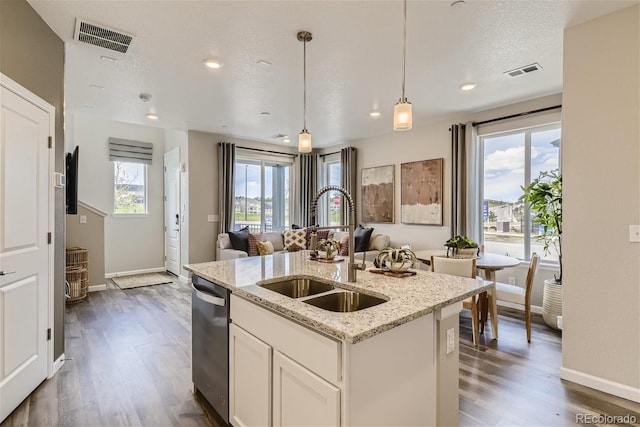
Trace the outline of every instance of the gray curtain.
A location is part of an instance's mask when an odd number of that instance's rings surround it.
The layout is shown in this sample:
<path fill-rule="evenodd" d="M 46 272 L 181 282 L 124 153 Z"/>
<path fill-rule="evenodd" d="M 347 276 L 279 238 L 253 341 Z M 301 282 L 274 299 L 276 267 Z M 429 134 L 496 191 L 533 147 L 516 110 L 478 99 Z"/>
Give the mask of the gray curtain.
<path fill-rule="evenodd" d="M 451 188 L 452 192 L 451 197 L 451 236 L 462 235 L 466 235 L 466 216 L 469 208 L 466 203 L 467 181 L 466 149 L 465 130 L 465 124 L 453 124 L 450 128 L 451 135 L 452 161 L 451 174 Z"/>
<path fill-rule="evenodd" d="M 219 203 L 220 220 L 219 225 L 219 232 L 222 233 L 232 230 L 234 222 L 234 186 L 235 164 L 235 152 L 236 148 L 234 143 L 219 142 L 218 145 L 218 169 Z"/>
<path fill-rule="evenodd" d="M 452 125 L 450 129 L 451 135 L 452 158 L 451 213 L 451 236 L 465 235 L 481 243 L 481 220 L 480 209 L 482 202 L 479 190 L 480 186 L 478 147 L 476 129 L 470 123 Z"/>
<path fill-rule="evenodd" d="M 304 226 L 311 225 L 311 203 L 318 190 L 318 155 L 314 154 L 299 154 L 295 161 L 296 181 L 296 193 L 299 199 L 294 214 L 294 222 L 299 225 Z"/>
<path fill-rule="evenodd" d="M 354 147 L 348 147 L 341 149 L 341 185 L 352 197 L 355 204 L 357 197 L 357 149 Z M 349 208 L 344 198 L 342 198 L 341 207 L 342 205 L 342 224 L 346 224 L 349 217 Z"/>

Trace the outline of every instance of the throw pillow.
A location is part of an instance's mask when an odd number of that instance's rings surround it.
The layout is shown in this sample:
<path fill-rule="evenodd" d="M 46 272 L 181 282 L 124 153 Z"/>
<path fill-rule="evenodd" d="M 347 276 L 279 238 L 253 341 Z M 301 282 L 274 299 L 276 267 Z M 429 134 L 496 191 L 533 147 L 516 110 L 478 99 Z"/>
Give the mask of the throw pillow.
<path fill-rule="evenodd" d="M 305 228 L 301 229 L 288 230 L 284 231 L 284 246 L 285 250 L 293 252 L 298 250 L 305 249 L 306 245 L 306 229 Z"/>
<path fill-rule="evenodd" d="M 266 255 L 273 254 L 274 252 L 274 247 L 271 241 L 266 241 L 262 242 L 258 242 L 257 245 L 257 249 L 260 255 Z"/>
<path fill-rule="evenodd" d="M 368 250 L 370 238 L 374 228 L 363 228 L 362 225 L 358 225 L 354 232 L 354 240 L 355 252 L 365 252 Z"/>
<path fill-rule="evenodd" d="M 249 250 L 248 245 L 248 240 L 249 230 L 248 226 L 247 226 L 237 231 L 230 231 L 228 232 L 232 247 L 236 250 L 240 250 L 248 253 Z"/>
<path fill-rule="evenodd" d="M 248 236 L 248 255 L 251 256 L 255 256 L 259 255 L 259 252 L 257 247 L 257 243 L 263 241 L 263 234 L 261 233 L 249 233 Z"/>
<path fill-rule="evenodd" d="M 340 241 L 340 246 L 341 244 L 340 251 L 340 255 L 344 256 L 348 256 L 349 254 L 349 236 L 350 235 L 347 234 L 343 235 Z"/>

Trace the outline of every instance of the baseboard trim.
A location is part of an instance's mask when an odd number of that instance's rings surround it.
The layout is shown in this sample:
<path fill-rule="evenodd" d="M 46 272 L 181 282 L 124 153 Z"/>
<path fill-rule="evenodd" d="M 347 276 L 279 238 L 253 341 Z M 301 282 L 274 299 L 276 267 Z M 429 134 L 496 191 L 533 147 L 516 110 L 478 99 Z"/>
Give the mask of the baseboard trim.
<path fill-rule="evenodd" d="M 181 284 L 188 284 L 190 282 L 190 278 L 186 276 L 180 275 L 178 278 Z"/>
<path fill-rule="evenodd" d="M 640 388 L 636 388 L 615 382 L 578 371 L 569 368 L 561 367 L 560 372 L 560 378 L 581 385 L 616 396 L 635 402 L 640 403 Z"/>
<path fill-rule="evenodd" d="M 499 301 L 498 300 L 497 305 L 506 307 L 510 308 L 524 312 L 524 306 L 517 304 L 512 303 L 505 301 Z M 533 313 L 542 315 L 543 311 L 542 307 L 532 305 L 531 308 L 531 312 Z"/>
<path fill-rule="evenodd" d="M 144 269 L 138 270 L 126 271 L 113 273 L 109 273 L 105 274 L 105 278 L 109 279 L 109 278 L 132 275 L 150 273 L 163 272 L 167 271 L 165 267 L 158 267 L 156 268 Z"/>
<path fill-rule="evenodd" d="M 93 292 L 102 291 L 106 290 L 106 284 L 100 284 L 98 285 L 89 285 L 87 290 L 89 291 L 87 292 Z"/>
<path fill-rule="evenodd" d="M 64 364 L 65 359 L 65 355 L 64 353 L 60 355 L 58 359 L 53 362 L 51 369 L 51 373 L 48 378 L 52 378 L 57 372 L 57 371 L 61 369 Z"/>

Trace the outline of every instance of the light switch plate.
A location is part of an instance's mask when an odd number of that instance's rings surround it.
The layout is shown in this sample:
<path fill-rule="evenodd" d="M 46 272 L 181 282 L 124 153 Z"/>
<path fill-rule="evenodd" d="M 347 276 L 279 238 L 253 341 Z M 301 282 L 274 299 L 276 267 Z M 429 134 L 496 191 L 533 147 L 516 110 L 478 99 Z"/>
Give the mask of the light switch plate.
<path fill-rule="evenodd" d="M 79 218 L 79 223 L 82 224 L 86 224 L 87 222 L 87 216 L 85 215 L 80 215 Z"/>
<path fill-rule="evenodd" d="M 632 242 L 640 242 L 640 225 L 630 225 L 629 228 L 629 241 Z"/>
<path fill-rule="evenodd" d="M 207 217 L 207 221 L 210 222 L 214 222 L 214 215 L 209 214 Z"/>

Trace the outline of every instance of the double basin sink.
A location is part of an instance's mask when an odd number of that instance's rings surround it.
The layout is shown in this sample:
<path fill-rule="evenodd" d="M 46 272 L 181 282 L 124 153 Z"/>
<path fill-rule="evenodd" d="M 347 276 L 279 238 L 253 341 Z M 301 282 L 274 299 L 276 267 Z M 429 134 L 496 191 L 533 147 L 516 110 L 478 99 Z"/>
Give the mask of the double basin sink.
<path fill-rule="evenodd" d="M 300 299 L 304 298 L 303 302 L 325 310 L 336 312 L 352 312 L 375 306 L 387 301 L 382 298 L 358 292 L 351 291 L 339 288 L 329 283 L 316 280 L 309 278 L 287 278 L 282 280 L 265 283 L 258 283 L 259 286 L 281 294 L 291 298 Z"/>

